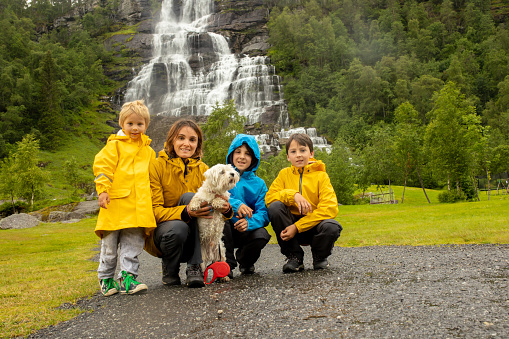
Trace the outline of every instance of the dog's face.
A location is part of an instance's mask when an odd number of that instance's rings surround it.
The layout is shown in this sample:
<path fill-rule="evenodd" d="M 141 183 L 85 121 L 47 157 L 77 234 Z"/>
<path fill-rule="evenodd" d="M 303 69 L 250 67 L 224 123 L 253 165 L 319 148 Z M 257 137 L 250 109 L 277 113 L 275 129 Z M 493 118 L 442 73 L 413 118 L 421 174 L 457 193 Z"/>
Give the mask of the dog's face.
<path fill-rule="evenodd" d="M 225 192 L 233 188 L 240 179 L 239 175 L 235 169 L 231 165 L 217 164 L 207 170 L 204 174 L 205 178 L 209 181 L 211 186 L 215 188 L 216 191 L 221 192 Z"/>

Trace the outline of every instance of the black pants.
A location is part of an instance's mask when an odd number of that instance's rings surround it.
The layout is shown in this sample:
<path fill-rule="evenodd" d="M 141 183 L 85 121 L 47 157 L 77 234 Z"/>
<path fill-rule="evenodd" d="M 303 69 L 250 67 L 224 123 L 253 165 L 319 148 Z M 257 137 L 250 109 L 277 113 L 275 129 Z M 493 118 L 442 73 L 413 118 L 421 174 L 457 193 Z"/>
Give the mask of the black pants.
<path fill-rule="evenodd" d="M 167 272 L 173 276 L 177 276 L 178 274 L 181 262 L 186 262 L 190 265 L 203 263 L 201 253 L 197 220 L 195 219 L 187 223 L 181 220 L 171 220 L 159 223 L 154 233 L 154 240 L 155 244 L 162 253 L 162 261 L 166 268 Z M 178 205 L 187 205 L 195 194 L 193 193 L 186 193 L 181 196 Z"/>
<path fill-rule="evenodd" d="M 255 264 L 255 263 L 259 258 L 262 250 L 266 245 L 270 239 L 270 235 L 265 228 L 260 228 L 250 231 L 240 232 L 235 229 L 231 220 L 228 220 L 225 225 L 225 230 L 223 240 L 226 250 L 226 256 L 227 262 L 232 270 L 237 266 L 237 261 L 241 267 L 249 267 Z M 234 253 L 234 248 L 238 248 L 235 254 Z"/>
<path fill-rule="evenodd" d="M 302 217 L 291 213 L 289 208 L 280 201 L 275 201 L 269 206 L 268 211 L 269 219 L 277 238 L 278 243 L 281 249 L 281 253 L 287 257 L 294 255 L 301 261 L 305 255 L 300 245 L 310 245 L 313 257 L 324 259 L 330 255 L 335 242 L 339 237 L 342 230 L 341 226 L 335 219 L 327 219 L 322 221 L 317 225 L 311 229 L 301 233 L 297 233 L 295 237 L 287 241 L 282 240 L 280 234 L 286 227 L 293 224 Z"/>

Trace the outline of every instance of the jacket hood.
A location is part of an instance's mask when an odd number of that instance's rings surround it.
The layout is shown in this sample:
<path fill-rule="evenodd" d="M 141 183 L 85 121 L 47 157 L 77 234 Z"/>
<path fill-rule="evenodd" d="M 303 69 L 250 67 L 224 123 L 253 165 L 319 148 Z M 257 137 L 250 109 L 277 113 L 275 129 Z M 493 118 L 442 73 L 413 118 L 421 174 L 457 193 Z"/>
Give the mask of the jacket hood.
<path fill-rule="evenodd" d="M 244 144 L 251 150 L 251 154 L 253 155 L 251 165 L 243 172 L 255 171 L 258 169 L 260 162 L 260 152 L 259 147 L 254 136 L 243 134 L 238 134 L 234 139 L 231 144 L 228 151 L 226 159 L 227 164 L 229 164 L 235 167 L 233 164 L 233 151 Z"/>
<path fill-rule="evenodd" d="M 109 136 L 108 141 L 113 140 L 118 140 L 131 141 L 132 143 L 132 139 L 127 136 L 122 129 L 118 131 L 117 134 L 113 134 Z M 146 134 L 142 133 L 140 136 L 140 138 L 142 145 L 150 145 L 151 141 L 151 140 Z"/>
<path fill-rule="evenodd" d="M 316 172 L 318 171 L 325 172 L 325 165 L 321 160 L 317 160 L 314 158 L 310 158 L 308 163 L 303 169 L 304 172 Z M 300 173 L 301 169 L 298 168 L 292 165 L 291 164 L 291 169 L 292 173 L 296 174 Z"/>

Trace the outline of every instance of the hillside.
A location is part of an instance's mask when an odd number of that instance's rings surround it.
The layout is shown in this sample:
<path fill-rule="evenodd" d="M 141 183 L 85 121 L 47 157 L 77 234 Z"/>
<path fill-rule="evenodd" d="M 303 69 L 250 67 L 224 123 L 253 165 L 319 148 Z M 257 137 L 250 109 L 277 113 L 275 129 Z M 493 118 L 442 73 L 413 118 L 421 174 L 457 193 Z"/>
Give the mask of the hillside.
<path fill-rule="evenodd" d="M 335 154 L 324 158 L 339 191 L 351 196 L 354 185 L 391 182 L 419 186 L 421 179 L 426 187 L 455 187 L 471 198 L 473 177 L 488 173 L 505 173 L 508 169 L 509 120 L 508 111 L 509 40 L 505 25 L 509 8 L 503 1 L 427 2 L 355 3 L 339 0 L 325 2 L 307 1 L 230 1 L 217 2 L 209 23 L 212 31 L 227 37 L 233 52 L 255 56 L 268 54 L 282 80 L 292 126 L 314 126 L 334 144 Z M 25 8 L 18 7 L 14 1 L 7 0 L 1 4 L 0 24 L 6 34 L 0 39 L 0 64 L 2 75 L 0 109 L 0 157 L 5 158 L 24 134 L 33 133 L 41 140 L 42 164 L 53 173 L 47 197 L 65 195 L 61 172 L 62 162 L 72 153 L 77 155 L 83 176 L 90 176 L 90 163 L 107 135 L 117 128 L 114 113 L 122 102 L 126 85 L 151 57 L 153 31 L 160 14 L 158 1 L 124 0 L 117 2 L 88 2 L 70 7 L 69 3 L 35 3 Z M 468 127 L 445 136 L 445 127 L 463 123 L 438 124 L 451 103 L 458 111 L 455 122 L 469 120 Z M 463 157 L 460 166 L 454 167 L 447 157 L 448 151 L 439 146 L 456 145 L 452 149 Z M 154 137 L 160 143 L 167 121 L 158 121 L 159 132 Z M 410 155 L 402 146 L 415 142 L 411 148 L 420 152 Z M 462 135 L 452 142 L 450 135 Z M 262 131 L 254 123 L 252 131 Z"/>

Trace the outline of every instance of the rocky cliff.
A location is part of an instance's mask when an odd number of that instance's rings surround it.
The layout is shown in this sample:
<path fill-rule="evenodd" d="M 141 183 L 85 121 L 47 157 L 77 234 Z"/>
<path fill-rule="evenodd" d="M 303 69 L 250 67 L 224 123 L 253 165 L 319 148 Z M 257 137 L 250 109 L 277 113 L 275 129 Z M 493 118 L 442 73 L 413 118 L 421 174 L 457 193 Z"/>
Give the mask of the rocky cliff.
<path fill-rule="evenodd" d="M 208 23 L 210 31 L 220 34 L 228 38 L 232 52 L 240 54 L 246 54 L 250 56 L 265 55 L 269 46 L 267 42 L 268 38 L 268 33 L 266 25 L 269 15 L 269 11 L 263 4 L 263 0 L 217 0 L 215 4 L 215 14 L 211 16 Z M 142 64 L 148 62 L 152 54 L 152 35 L 155 25 L 159 19 L 159 11 L 157 10 L 152 13 L 149 2 L 145 0 L 121 0 L 116 17 L 123 22 L 134 27 L 135 33 L 122 33 L 114 34 L 105 40 L 105 47 L 109 50 L 113 50 L 130 58 L 132 62 L 128 65 L 131 69 L 128 73 L 124 72 L 111 70 L 111 76 L 117 80 L 129 81 L 136 74 Z"/>

